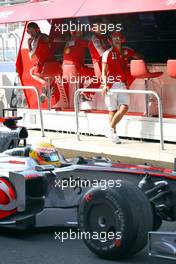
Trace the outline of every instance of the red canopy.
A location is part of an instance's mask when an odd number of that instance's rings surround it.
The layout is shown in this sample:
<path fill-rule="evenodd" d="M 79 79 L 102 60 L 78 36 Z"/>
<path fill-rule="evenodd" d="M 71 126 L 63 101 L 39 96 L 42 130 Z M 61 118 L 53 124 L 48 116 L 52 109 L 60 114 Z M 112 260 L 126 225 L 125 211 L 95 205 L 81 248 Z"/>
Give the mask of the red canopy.
<path fill-rule="evenodd" d="M 79 10 L 76 14 L 78 17 L 81 16 L 89 16 L 110 14 L 127 13 L 141 12 L 152 11 L 162 11 L 176 9 L 176 0 L 86 0 L 84 4 Z"/>
<path fill-rule="evenodd" d="M 0 7 L 0 23 L 6 23 L 22 21 L 39 20 L 45 19 L 62 18 L 73 17 L 101 15 L 106 14 L 127 13 L 138 12 L 153 11 L 157 11 L 172 10 L 176 9 L 176 0 L 144 0 L 146 1 L 138 0 L 83 0 L 47 0 L 49 1 L 36 2 L 32 1 L 28 3 L 15 5 L 12 6 Z"/>
<path fill-rule="evenodd" d="M 49 1 L 36 2 L 32 2 L 21 4 L 14 5 L 12 6 L 0 7 L 0 23 L 20 22 L 21 21 L 33 21 L 46 19 L 59 18 L 74 17 L 74 16 L 82 5 L 84 1 L 82 0 L 47 0 Z"/>

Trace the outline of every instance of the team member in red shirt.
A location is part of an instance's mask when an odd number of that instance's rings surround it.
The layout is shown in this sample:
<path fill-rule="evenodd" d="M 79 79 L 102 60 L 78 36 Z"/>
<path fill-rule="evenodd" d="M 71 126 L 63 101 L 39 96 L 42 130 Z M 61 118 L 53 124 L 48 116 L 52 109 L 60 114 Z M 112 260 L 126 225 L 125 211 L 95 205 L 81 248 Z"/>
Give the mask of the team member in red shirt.
<path fill-rule="evenodd" d="M 66 46 L 65 44 L 63 63 L 65 65 L 74 65 L 79 69 L 84 64 L 85 52 L 86 47 L 87 49 L 88 43 L 86 40 L 81 39 L 82 33 L 81 31 L 76 31 L 76 30 L 70 32 L 71 36 L 71 39 L 67 41 Z"/>
<path fill-rule="evenodd" d="M 100 21 L 98 21 L 93 24 L 95 25 L 96 23 L 96 27 L 92 27 L 92 30 L 93 34 L 89 43 L 89 49 L 93 64 L 94 68 L 95 76 L 100 77 L 101 77 L 102 60 L 102 56 L 105 51 L 107 50 L 108 46 L 107 37 L 106 39 L 105 33 L 101 31 L 101 26 L 102 22 Z"/>
<path fill-rule="evenodd" d="M 42 71 L 45 63 L 50 60 L 54 59 L 54 55 L 50 46 L 48 35 L 41 33 L 41 31 L 39 27 L 36 23 L 32 22 L 30 22 L 27 26 L 27 32 L 30 36 L 30 38 L 28 40 L 28 44 L 29 54 L 31 58 L 35 58 L 37 62 L 36 65 L 31 68 L 30 73 L 33 78 L 42 84 L 45 85 L 45 81 L 41 76 Z"/>
<path fill-rule="evenodd" d="M 95 77 L 93 82 L 91 78 L 90 79 L 90 85 L 86 88 L 99 88 L 101 83 L 101 79 L 102 61 L 102 56 L 108 47 L 107 37 L 105 36 L 105 32 L 102 32 L 101 29 L 102 21 L 100 20 L 98 20 L 93 23 L 91 31 L 93 33 L 88 45 L 89 51 L 92 59 L 93 67 L 93 71 L 90 76 L 91 77 Z M 83 93 L 82 95 L 84 99 L 88 100 L 92 100 L 94 94 L 93 92 L 91 93 Z"/>
<path fill-rule="evenodd" d="M 111 93 L 110 90 L 121 89 L 128 89 L 134 80 L 130 73 L 129 64 L 130 59 L 139 59 L 140 57 L 135 51 L 127 47 L 122 46 L 125 42 L 125 37 L 119 32 L 113 32 L 111 35 L 110 40 L 112 44 L 112 47 L 103 53 L 102 62 L 102 72 L 103 86 L 102 95 L 105 96 L 105 103 L 109 111 L 109 123 L 110 127 L 109 136 L 112 141 L 117 144 L 121 143 L 120 139 L 116 133 L 116 126 L 118 123 L 127 112 L 129 103 L 129 95 L 126 93 Z"/>
<path fill-rule="evenodd" d="M 42 77 L 42 73 L 45 71 L 45 67 L 49 61 L 55 61 L 55 50 L 52 46 L 52 44 L 49 39 L 49 36 L 43 33 L 41 33 L 41 31 L 38 25 L 34 22 L 30 22 L 27 26 L 27 33 L 31 36 L 28 40 L 28 46 L 30 58 L 34 59 L 36 60 L 36 64 L 30 69 L 30 73 L 33 79 L 34 79 L 44 86 L 42 88 L 42 93 L 40 96 L 41 101 L 44 102 L 46 98 L 48 92 L 47 89 L 46 80 Z M 52 96 L 53 94 L 53 102 L 58 102 L 60 95 L 59 91 L 54 78 L 50 78 L 50 91 Z"/>
<path fill-rule="evenodd" d="M 64 49 L 63 64 L 63 79 L 67 80 L 69 84 L 68 86 L 69 102 L 70 108 L 74 108 L 74 94 L 77 87 L 75 86 L 77 85 L 80 87 L 82 85 L 79 81 L 80 76 L 85 74 L 84 73 L 84 64 L 86 49 L 88 46 L 88 41 L 81 38 L 82 36 L 82 32 L 78 30 L 76 30 L 70 32 L 71 36 L 70 40 L 67 41 Z"/>

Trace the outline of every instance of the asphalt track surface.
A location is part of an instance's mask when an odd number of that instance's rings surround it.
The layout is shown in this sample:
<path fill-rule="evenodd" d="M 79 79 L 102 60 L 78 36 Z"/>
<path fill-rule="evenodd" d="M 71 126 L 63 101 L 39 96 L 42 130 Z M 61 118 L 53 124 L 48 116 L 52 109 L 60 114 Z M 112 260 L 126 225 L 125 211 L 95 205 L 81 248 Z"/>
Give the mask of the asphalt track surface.
<path fill-rule="evenodd" d="M 68 229 L 58 228 L 54 227 L 52 228 L 44 228 L 22 231 L 13 230 L 2 228 L 0 228 L 0 264 L 67 264 L 106 264 L 110 263 L 129 264 L 133 263 L 136 264 L 167 264 L 174 263 L 174 261 L 149 257 L 148 258 L 147 251 L 147 247 L 133 257 L 129 259 L 121 261 L 114 261 L 104 260 L 99 258 L 88 250 L 87 248 L 81 240 L 67 240 L 63 243 L 58 239 L 55 240 L 55 232 L 69 231 Z M 171 231 L 175 231 L 176 223 L 167 223 L 165 221 L 160 230 Z M 137 161 L 134 162 L 139 164 Z"/>
<path fill-rule="evenodd" d="M 170 264 L 174 263 L 174 261 L 149 257 L 148 257 L 146 248 L 133 257 L 127 260 L 121 261 L 114 261 L 104 260 L 99 258 L 88 250 L 87 248 L 81 240 L 66 240 L 63 244 L 59 239 L 54 239 L 55 235 L 54 234 L 55 232 L 68 231 L 68 229 L 54 228 L 44 228 L 36 230 L 20 231 L 9 230 L 0 228 L 0 264 L 57 264 L 55 263 L 64 264 L 106 264 L 110 263 L 129 264 L 133 263 L 136 264 Z M 167 224 L 165 222 L 161 229 L 164 230 L 175 231 L 175 224 Z"/>

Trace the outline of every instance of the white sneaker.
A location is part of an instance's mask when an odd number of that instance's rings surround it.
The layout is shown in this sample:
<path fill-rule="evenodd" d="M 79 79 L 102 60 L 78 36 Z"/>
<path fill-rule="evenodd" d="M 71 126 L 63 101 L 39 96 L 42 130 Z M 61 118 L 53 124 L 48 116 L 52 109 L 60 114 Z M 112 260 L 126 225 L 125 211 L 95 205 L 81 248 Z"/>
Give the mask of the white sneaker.
<path fill-rule="evenodd" d="M 114 129 L 113 128 L 109 128 L 107 131 L 105 136 L 111 140 L 113 140 L 115 133 L 114 134 Z"/>
<path fill-rule="evenodd" d="M 121 144 L 122 143 L 118 135 L 116 134 L 115 133 L 112 139 L 112 142 L 116 144 Z"/>

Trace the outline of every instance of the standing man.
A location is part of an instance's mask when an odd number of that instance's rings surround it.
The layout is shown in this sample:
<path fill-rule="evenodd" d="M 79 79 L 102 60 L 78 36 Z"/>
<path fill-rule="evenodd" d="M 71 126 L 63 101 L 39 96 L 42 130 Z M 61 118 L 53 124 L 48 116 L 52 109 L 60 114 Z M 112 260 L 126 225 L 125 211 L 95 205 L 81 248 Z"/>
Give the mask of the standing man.
<path fill-rule="evenodd" d="M 108 136 L 112 142 L 117 144 L 121 143 L 120 139 L 116 132 L 116 126 L 122 118 L 128 111 L 129 99 L 129 95 L 126 93 L 111 93 L 112 90 L 121 89 L 128 89 L 134 80 L 130 73 L 129 63 L 130 59 L 139 59 L 140 57 L 135 51 L 127 47 L 122 46 L 126 41 L 124 36 L 119 32 L 114 32 L 111 34 L 110 41 L 112 47 L 104 52 L 102 58 L 102 76 L 103 84 L 102 95 L 105 96 L 105 103 L 109 112 L 109 131 Z"/>

